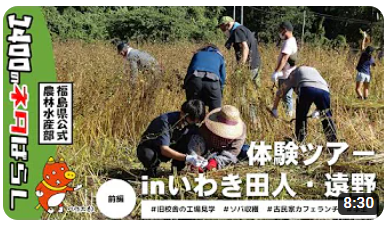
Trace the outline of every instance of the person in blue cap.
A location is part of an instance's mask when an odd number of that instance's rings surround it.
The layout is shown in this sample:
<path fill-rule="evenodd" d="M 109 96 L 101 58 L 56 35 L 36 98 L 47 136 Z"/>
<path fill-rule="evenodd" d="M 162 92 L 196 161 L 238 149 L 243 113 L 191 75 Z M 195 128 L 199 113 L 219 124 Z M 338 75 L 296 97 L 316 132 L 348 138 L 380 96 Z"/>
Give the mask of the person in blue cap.
<path fill-rule="evenodd" d="M 223 55 L 215 45 L 210 44 L 199 49 L 194 55 L 188 68 L 184 83 L 184 88 L 186 92 L 186 96 L 187 100 L 196 99 L 202 100 L 209 109 L 211 111 L 217 108 L 221 107 L 223 90 L 226 78 L 226 74 L 225 61 Z"/>
<path fill-rule="evenodd" d="M 130 47 L 128 43 L 127 43 L 123 41 L 117 45 L 117 49 L 118 53 L 130 62 L 131 82 L 134 83 L 137 81 L 138 73 L 141 72 L 152 72 L 153 75 L 156 75 L 161 74 L 161 68 L 159 64 L 155 58 L 148 53 L 147 52 L 136 49 Z"/>
<path fill-rule="evenodd" d="M 228 16 L 224 16 L 219 20 L 218 26 L 224 33 L 228 31 L 229 37 L 225 45 L 226 48 L 229 49 L 233 46 L 238 64 L 243 65 L 249 64 L 249 68 L 251 72 L 251 79 L 255 84 L 258 88 L 260 85 L 260 81 L 259 76 L 261 65 L 261 60 L 258 48 L 258 44 L 256 39 L 253 33 L 246 27 L 237 22 L 234 21 L 234 19 Z"/>

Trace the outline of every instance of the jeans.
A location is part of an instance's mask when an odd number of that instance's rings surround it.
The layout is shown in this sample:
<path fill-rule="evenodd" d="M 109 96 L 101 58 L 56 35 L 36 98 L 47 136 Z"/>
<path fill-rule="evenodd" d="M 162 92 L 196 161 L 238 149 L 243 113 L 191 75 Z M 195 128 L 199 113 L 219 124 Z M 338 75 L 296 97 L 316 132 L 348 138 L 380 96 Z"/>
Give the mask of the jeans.
<path fill-rule="evenodd" d="M 293 89 L 290 89 L 282 99 L 284 108 L 285 108 L 287 114 L 288 113 L 293 111 L 293 101 L 292 97 L 293 93 Z M 281 87 L 283 83 L 284 83 L 288 80 L 286 79 L 279 79 L 279 87 Z"/>
<path fill-rule="evenodd" d="M 335 125 L 332 119 L 332 113 L 330 109 L 330 96 L 329 92 L 321 89 L 310 87 L 302 87 L 300 89 L 299 96 L 297 100 L 296 113 L 296 125 L 295 132 L 298 141 L 302 142 L 306 138 L 307 128 L 307 115 L 311 105 L 312 105 L 313 101 L 317 108 L 320 112 L 322 117 L 322 125 L 326 138 L 328 142 L 336 142 L 337 138 Z"/>

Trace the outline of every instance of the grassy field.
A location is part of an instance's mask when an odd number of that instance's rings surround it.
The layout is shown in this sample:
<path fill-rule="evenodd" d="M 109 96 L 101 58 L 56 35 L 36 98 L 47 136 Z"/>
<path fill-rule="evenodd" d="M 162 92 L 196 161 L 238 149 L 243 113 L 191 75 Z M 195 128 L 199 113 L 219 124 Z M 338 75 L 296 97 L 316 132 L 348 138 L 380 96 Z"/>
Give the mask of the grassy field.
<path fill-rule="evenodd" d="M 58 155 L 65 158 L 70 168 L 74 169 L 77 175 L 74 185 L 80 184 L 84 186 L 83 190 L 67 195 L 64 206 L 81 206 L 90 204 L 90 199 L 87 194 L 95 194 L 99 186 L 109 179 L 118 178 L 130 180 L 137 193 L 140 194 L 140 185 L 138 181 L 142 167 L 135 154 L 137 142 L 150 121 L 163 112 L 178 110 L 185 99 L 184 91 L 181 86 L 193 52 L 202 45 L 189 43 L 171 44 L 145 44 L 139 47 L 155 56 L 162 63 L 164 71 L 162 82 L 158 84 L 146 75 L 139 75 L 139 80 L 135 87 L 130 86 L 128 68 L 112 46 L 102 43 L 85 43 L 77 41 L 54 42 L 54 51 L 58 81 L 74 81 L 74 146 L 58 146 Z M 384 67 L 382 62 L 373 70 L 370 99 L 363 101 L 357 100 L 354 91 L 355 68 L 358 58 L 358 54 L 353 54 L 348 50 L 328 50 L 306 46 L 300 49 L 300 64 L 312 66 L 318 69 L 331 87 L 331 95 L 332 109 L 340 138 L 349 144 L 348 154 L 330 168 L 326 162 L 332 157 L 324 151 L 318 161 L 306 167 L 304 165 L 279 167 L 271 164 L 261 167 L 249 167 L 247 163 L 241 163 L 223 170 L 207 173 L 207 176 L 219 180 L 228 173 L 238 173 L 244 178 L 246 173 L 263 172 L 268 173 L 270 180 L 269 185 L 270 197 L 261 197 L 260 199 L 326 199 L 325 194 L 325 174 L 334 172 L 357 173 L 376 173 L 377 177 L 376 191 L 383 202 L 384 190 L 384 167 L 383 163 L 384 141 Z M 261 89 L 256 89 L 250 81 L 248 70 L 234 71 L 234 51 L 227 52 L 221 44 L 227 63 L 228 78 L 223 103 L 234 105 L 242 111 L 242 116 L 248 127 L 248 135 L 247 142 L 265 140 L 269 145 L 286 137 L 294 138 L 294 125 L 272 118 L 266 108 L 272 105 L 273 97 L 272 84 L 270 76 L 275 66 L 279 48 L 272 46 L 261 46 L 260 51 L 262 56 Z M 42 214 L 42 219 L 106 219 L 103 215 L 96 212 L 91 214 L 67 212 L 63 214 Z M 325 143 L 321 123 L 317 120 L 309 120 L 308 142 L 320 145 Z M 287 173 L 289 185 L 298 194 L 292 198 L 284 191 L 275 198 L 270 194 L 279 186 L 281 172 Z M 177 196 L 147 196 L 142 199 L 198 199 L 196 194 L 182 190 Z M 360 159 L 352 157 L 353 150 L 375 150 L 377 155 L 368 159 Z M 140 201 L 127 219 L 140 219 Z M 162 179 L 169 173 L 170 165 L 162 165 Z M 306 183 L 309 179 L 314 182 L 314 188 L 307 188 Z M 211 199 L 223 199 L 219 190 Z M 311 154 L 300 155 L 300 160 L 306 160 Z M 181 175 L 193 176 L 191 172 L 182 172 Z M 245 183 L 242 187 L 245 196 Z M 245 197 L 241 199 L 259 199 Z"/>

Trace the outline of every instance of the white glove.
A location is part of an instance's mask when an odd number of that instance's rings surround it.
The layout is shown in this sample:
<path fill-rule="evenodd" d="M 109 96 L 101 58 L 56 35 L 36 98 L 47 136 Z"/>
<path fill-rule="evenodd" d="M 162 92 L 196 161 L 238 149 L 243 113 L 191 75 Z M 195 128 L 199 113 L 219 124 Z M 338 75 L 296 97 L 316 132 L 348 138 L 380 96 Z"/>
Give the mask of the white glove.
<path fill-rule="evenodd" d="M 206 167 L 208 164 L 208 160 L 204 159 L 203 161 L 202 159 L 200 166 L 202 169 L 206 168 Z"/>
<path fill-rule="evenodd" d="M 313 119 L 318 119 L 320 116 L 320 112 L 316 110 L 316 111 L 313 112 L 311 116 Z"/>
<path fill-rule="evenodd" d="M 185 161 L 190 164 L 196 167 L 200 167 L 203 163 L 206 160 L 200 156 L 196 155 L 187 155 Z"/>
<path fill-rule="evenodd" d="M 37 192 L 36 190 L 36 196 L 38 197 L 42 197 L 43 196 L 43 192 L 38 190 Z"/>
<path fill-rule="evenodd" d="M 271 111 L 273 116 L 276 118 L 278 118 L 278 113 L 277 109 L 272 109 L 272 111 Z"/>
<path fill-rule="evenodd" d="M 74 189 L 74 191 L 76 191 L 82 188 L 82 185 L 77 185 Z"/>
<path fill-rule="evenodd" d="M 365 39 L 367 37 L 367 33 L 361 29 L 359 29 L 359 31 L 363 36 Z"/>
<path fill-rule="evenodd" d="M 283 76 L 283 73 L 281 72 L 274 72 L 271 77 L 271 78 L 273 82 L 277 82 L 278 78 Z"/>

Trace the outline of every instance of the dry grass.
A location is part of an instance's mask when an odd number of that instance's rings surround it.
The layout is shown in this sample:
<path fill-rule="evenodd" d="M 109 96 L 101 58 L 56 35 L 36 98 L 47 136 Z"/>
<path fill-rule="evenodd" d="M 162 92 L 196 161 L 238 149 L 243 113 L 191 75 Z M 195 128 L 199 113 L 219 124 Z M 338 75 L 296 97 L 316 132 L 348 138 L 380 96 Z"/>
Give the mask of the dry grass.
<path fill-rule="evenodd" d="M 138 47 L 153 54 L 161 62 L 165 71 L 163 81 L 156 87 L 156 82 L 148 79 L 148 75 L 139 75 L 139 83 L 134 87 L 130 86 L 128 73 L 123 65 L 123 61 L 112 47 L 103 43 L 86 43 L 75 41 L 63 42 L 54 42 L 54 51 L 59 81 L 74 81 L 74 146 L 62 146 L 58 148 L 58 155 L 66 158 L 67 164 L 77 172 L 75 185 L 81 183 L 88 192 L 95 194 L 99 186 L 108 179 L 118 177 L 132 180 L 133 187 L 140 193 L 140 187 L 136 180 L 142 166 L 135 156 L 135 148 L 142 133 L 152 119 L 164 112 L 178 110 L 185 98 L 184 91 L 181 87 L 187 67 L 193 53 L 200 45 L 190 43 L 168 44 L 149 44 Z M 297 192 L 295 199 L 325 199 L 325 174 L 339 171 L 350 173 L 354 172 L 377 173 L 377 192 L 383 202 L 384 188 L 383 156 L 375 161 L 353 158 L 350 153 L 355 150 L 373 150 L 382 155 L 384 151 L 384 68 L 382 63 L 374 69 L 370 100 L 358 101 L 354 92 L 355 65 L 358 57 L 347 50 L 339 51 L 305 47 L 300 50 L 300 62 L 318 69 L 331 86 L 332 106 L 339 136 L 350 145 L 349 155 L 330 168 L 326 163 L 331 157 L 325 151 L 318 161 L 308 167 L 298 166 L 280 167 L 269 165 L 260 168 L 250 167 L 245 163 L 216 172 L 208 173 L 209 177 L 219 179 L 229 172 L 238 173 L 244 177 L 247 172 L 267 172 L 271 180 L 269 184 L 270 193 L 278 187 L 281 172 L 287 172 L 291 188 Z M 249 127 L 247 142 L 264 140 L 269 144 L 287 137 L 293 137 L 294 126 L 272 118 L 265 108 L 272 105 L 272 83 L 269 78 L 275 65 L 278 49 L 272 46 L 261 46 L 261 50 L 263 64 L 261 76 L 261 88 L 256 90 L 249 80 L 248 71 L 234 72 L 233 67 L 234 60 L 233 51 L 228 52 L 223 49 L 227 62 L 228 82 L 223 103 L 235 105 L 241 109 L 243 118 Z M 84 213 L 78 214 L 69 212 L 64 214 L 42 215 L 46 219 L 105 219 L 100 213 L 88 214 Z M 320 121 L 309 121 L 309 142 L 322 145 L 325 143 Z M 77 192 L 67 197 L 64 205 L 88 205 L 84 194 Z M 197 199 L 196 194 L 180 192 L 177 197 L 167 195 L 161 196 L 147 196 L 143 199 Z M 140 219 L 140 208 L 138 204 L 128 219 Z M 289 195 L 284 191 L 275 199 L 290 199 Z M 307 180 L 313 180 L 315 188 L 306 188 Z M 219 191 L 212 199 L 223 198 Z M 251 120 L 257 120 L 259 125 L 251 124 Z M 249 106 L 255 107 L 251 112 Z M 163 165 L 167 170 L 169 165 Z M 261 199 L 274 199 L 270 197 Z M 192 173 L 180 173 L 188 175 Z"/>

